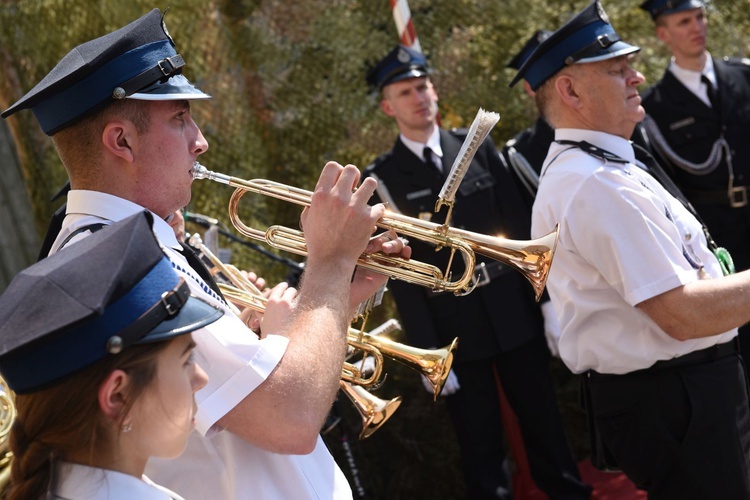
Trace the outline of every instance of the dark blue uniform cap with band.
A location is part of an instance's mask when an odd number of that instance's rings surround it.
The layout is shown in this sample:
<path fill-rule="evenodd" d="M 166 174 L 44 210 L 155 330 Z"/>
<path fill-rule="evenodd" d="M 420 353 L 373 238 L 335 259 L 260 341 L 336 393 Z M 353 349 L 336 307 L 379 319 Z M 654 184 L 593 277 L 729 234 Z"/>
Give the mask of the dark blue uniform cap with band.
<path fill-rule="evenodd" d="M 537 47 L 553 33 L 547 30 L 537 30 L 528 40 L 519 52 L 507 63 L 506 67 L 517 70 L 519 70 Z"/>
<path fill-rule="evenodd" d="M 640 8 L 648 12 L 651 16 L 654 21 L 661 15 L 674 13 L 699 8 L 705 8 L 704 2 L 700 0 L 645 0 L 640 6 Z"/>
<path fill-rule="evenodd" d="M 599 0 L 595 0 L 568 22 L 543 41 L 521 67 L 510 86 L 525 78 L 535 92 L 546 81 L 567 65 L 595 62 L 605 60 L 639 51 L 639 47 L 631 45 L 621 40 L 610 23 L 608 17 Z"/>
<path fill-rule="evenodd" d="M 181 56 L 176 52 L 174 43 L 164 23 L 164 16 L 157 8 L 146 15 L 122 28 L 96 39 L 83 43 L 72 50 L 32 89 L 18 101 L 2 113 L 1 117 L 7 117 L 22 109 L 31 109 L 46 134 L 51 135 L 114 100 L 126 98 L 148 100 L 206 99 L 211 97 L 193 86 L 181 73 L 185 63 Z"/>
<path fill-rule="evenodd" d="M 403 45 L 398 45 L 384 58 L 375 65 L 368 73 L 366 78 L 369 86 L 374 89 L 382 90 L 386 85 L 410 78 L 416 78 L 428 76 L 429 72 L 425 56 L 420 52 Z"/>
<path fill-rule="evenodd" d="M 18 393 L 29 393 L 45 388 L 106 357 L 115 355 L 132 345 L 160 341 L 198 329 L 222 317 L 222 311 L 191 295 L 187 284 L 177 274 L 156 240 L 151 227 L 153 219 L 149 212 L 142 212 L 102 229 L 20 272 L 0 297 L 0 372 L 12 390 Z"/>

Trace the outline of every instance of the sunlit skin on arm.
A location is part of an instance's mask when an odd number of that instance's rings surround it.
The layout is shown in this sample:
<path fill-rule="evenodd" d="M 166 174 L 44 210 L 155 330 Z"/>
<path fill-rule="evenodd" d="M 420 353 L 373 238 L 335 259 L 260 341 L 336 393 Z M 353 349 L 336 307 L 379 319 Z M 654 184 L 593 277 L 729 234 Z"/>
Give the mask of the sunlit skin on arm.
<path fill-rule="evenodd" d="M 740 273 L 716 279 L 696 281 L 669 291 L 640 303 L 636 306 L 645 313 L 670 336 L 678 340 L 685 340 L 710 336 L 722 333 L 750 321 L 750 271 L 745 271 Z"/>

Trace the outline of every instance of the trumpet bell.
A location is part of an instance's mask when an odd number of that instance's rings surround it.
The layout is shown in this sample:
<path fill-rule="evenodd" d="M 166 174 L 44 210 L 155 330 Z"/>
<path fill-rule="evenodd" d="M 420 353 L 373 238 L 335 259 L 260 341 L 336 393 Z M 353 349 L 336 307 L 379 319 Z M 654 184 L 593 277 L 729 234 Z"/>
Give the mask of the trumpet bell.
<path fill-rule="evenodd" d="M 341 380 L 340 385 L 342 390 L 352 402 L 362 418 L 363 427 L 358 439 L 363 440 L 370 436 L 382 426 L 395 412 L 401 404 L 401 397 L 399 396 L 389 401 L 383 400 L 375 396 L 359 386 L 354 386 Z"/>
<path fill-rule="evenodd" d="M 14 399 L 14 395 L 3 378 L 0 376 L 0 493 L 4 492 L 10 481 L 10 472 L 13 455 L 9 444 L 10 432 L 16 417 L 16 409 Z"/>
<path fill-rule="evenodd" d="M 372 347 L 380 353 L 421 373 L 430 383 L 433 388 L 433 395 L 435 401 L 442 390 L 451 368 L 453 360 L 453 353 L 458 345 L 458 338 L 454 338 L 451 344 L 443 348 L 430 350 L 418 348 L 399 343 L 383 337 L 369 335 L 365 333 L 362 337 L 361 343 Z M 350 330 L 349 338 L 351 342 L 355 337 Z"/>

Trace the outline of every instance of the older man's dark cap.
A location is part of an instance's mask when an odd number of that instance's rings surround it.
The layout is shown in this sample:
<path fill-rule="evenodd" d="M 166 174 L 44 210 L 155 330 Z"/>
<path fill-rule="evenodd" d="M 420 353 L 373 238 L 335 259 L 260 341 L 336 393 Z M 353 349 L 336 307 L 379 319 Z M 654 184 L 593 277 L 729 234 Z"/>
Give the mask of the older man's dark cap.
<path fill-rule="evenodd" d="M 645 0 L 640 6 L 640 8 L 648 12 L 654 21 L 660 16 L 698 8 L 705 8 L 704 2 L 700 0 Z"/>
<path fill-rule="evenodd" d="M 82 44 L 72 50 L 32 89 L 18 101 L 2 113 L 1 117 L 7 117 L 22 109 L 31 109 L 47 135 L 51 135 L 114 100 L 126 98 L 148 100 L 205 99 L 211 97 L 193 86 L 181 73 L 185 63 L 182 57 L 176 52 L 174 43 L 164 23 L 164 17 L 157 8 L 139 19 L 113 32 Z"/>
<path fill-rule="evenodd" d="M 150 213 L 142 212 L 105 228 L 20 272 L 0 297 L 0 371 L 11 389 L 19 393 L 29 393 L 49 386 L 106 357 L 115 355 L 132 345 L 160 341 L 195 330 L 217 320 L 223 312 L 192 296 L 185 281 L 178 276 L 156 240 L 151 227 L 153 219 Z"/>
<path fill-rule="evenodd" d="M 594 1 L 540 44 L 518 71 L 510 86 L 525 78 L 535 92 L 546 81 L 567 65 L 596 62 L 617 57 L 639 51 L 639 47 L 631 45 L 621 40 L 610 23 L 608 17 L 599 0 Z"/>
<path fill-rule="evenodd" d="M 521 67 L 537 47 L 553 33 L 547 30 L 537 30 L 527 41 L 518 53 L 507 63 L 506 67 L 517 70 L 519 70 Z"/>
<path fill-rule="evenodd" d="M 386 85 L 411 78 L 416 78 L 428 76 L 429 70 L 424 54 L 407 46 L 399 45 L 393 49 L 369 71 L 366 78 L 369 86 L 373 89 L 382 90 Z"/>

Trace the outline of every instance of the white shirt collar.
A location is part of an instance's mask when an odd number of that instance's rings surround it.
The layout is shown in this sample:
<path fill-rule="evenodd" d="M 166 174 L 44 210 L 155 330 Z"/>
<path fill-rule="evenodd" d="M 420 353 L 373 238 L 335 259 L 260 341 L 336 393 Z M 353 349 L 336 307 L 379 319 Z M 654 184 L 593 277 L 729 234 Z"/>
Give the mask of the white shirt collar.
<path fill-rule="evenodd" d="M 80 190 L 70 190 L 67 196 L 67 203 L 66 214 L 93 215 L 114 222 L 118 221 L 145 210 L 145 208 L 128 200 L 109 194 L 96 191 Z M 154 219 L 153 229 L 159 241 L 164 245 L 179 250 L 181 247 L 171 227 L 168 223 L 152 212 Z"/>
<path fill-rule="evenodd" d="M 424 148 L 429 147 L 435 155 L 442 159 L 443 155 L 440 140 L 439 127 L 435 126 L 431 134 L 426 143 L 417 142 L 407 138 L 402 134 L 400 134 L 400 138 L 406 147 L 415 154 L 418 158 L 423 159 Z"/>
<path fill-rule="evenodd" d="M 706 62 L 702 71 L 695 71 L 683 68 L 677 64 L 674 57 L 670 60 L 669 69 L 678 81 L 679 81 L 687 88 L 705 103 L 710 106 L 710 101 L 708 98 L 705 86 L 701 80 L 701 76 L 704 75 L 711 81 L 715 89 L 719 89 L 715 69 L 710 54 L 706 51 Z"/>
<path fill-rule="evenodd" d="M 184 500 L 182 497 L 171 491 L 155 484 L 145 476 L 139 478 L 126 474 L 110 470 L 97 468 L 66 462 L 58 462 L 56 466 L 56 474 L 54 491 L 51 491 L 51 498 L 70 500 L 127 500 L 136 498 L 140 500 Z"/>

